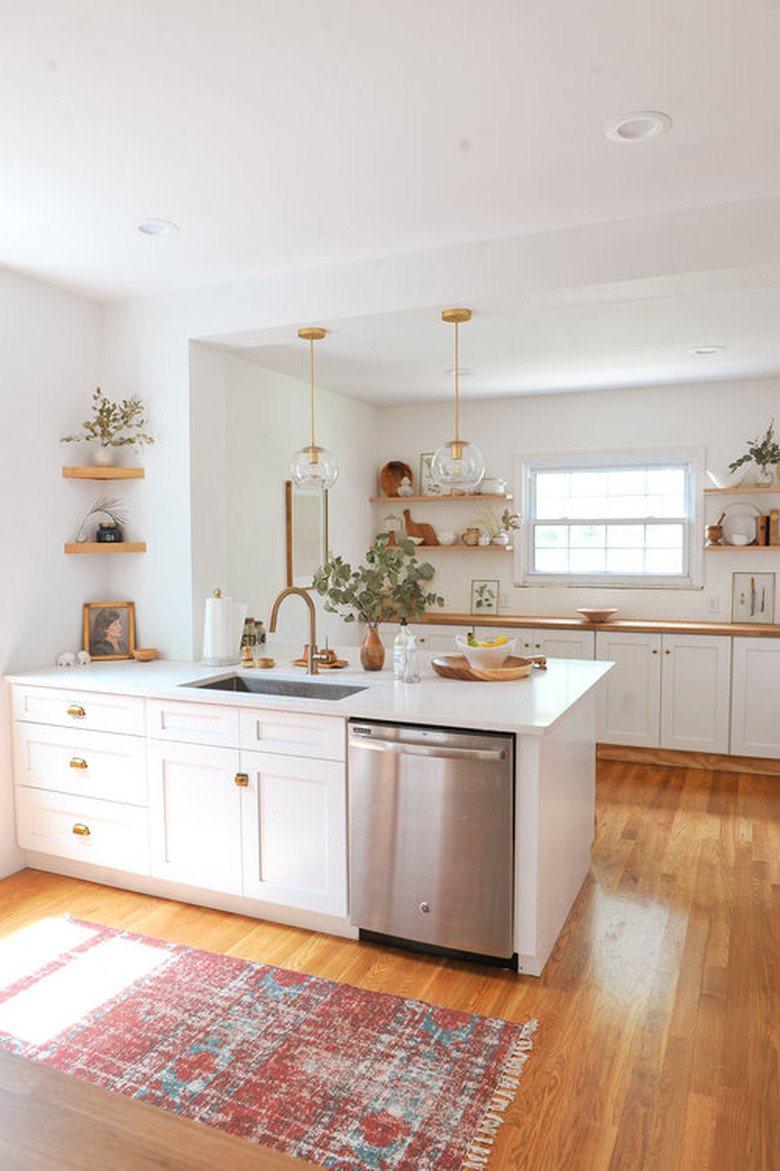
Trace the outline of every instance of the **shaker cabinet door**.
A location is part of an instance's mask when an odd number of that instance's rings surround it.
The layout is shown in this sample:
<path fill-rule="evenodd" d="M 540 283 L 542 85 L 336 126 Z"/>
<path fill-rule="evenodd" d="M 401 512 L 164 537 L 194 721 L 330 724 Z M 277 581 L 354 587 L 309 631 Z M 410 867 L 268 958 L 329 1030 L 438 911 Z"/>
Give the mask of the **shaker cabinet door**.
<path fill-rule="evenodd" d="M 148 747 L 151 865 L 152 876 L 215 891 L 241 894 L 241 786 L 236 783 L 239 772 L 238 750 L 151 740 Z"/>
<path fill-rule="evenodd" d="M 246 751 L 242 756 L 242 765 L 249 779 L 243 806 L 244 896 L 270 903 L 344 917 L 347 912 L 346 780 L 344 763 Z"/>
<path fill-rule="evenodd" d="M 660 710 L 661 656 L 662 639 L 660 634 L 599 631 L 596 635 L 596 660 L 614 661 L 615 666 L 600 689 L 598 699 L 598 726 L 597 737 L 600 742 L 634 746 L 657 747 L 659 743 Z"/>
<path fill-rule="evenodd" d="M 780 640 L 773 638 L 738 638 L 733 638 L 733 668 L 731 742 L 731 752 L 736 755 L 757 756 L 775 759 L 780 758 L 780 722 L 778 704 L 780 693 Z"/>

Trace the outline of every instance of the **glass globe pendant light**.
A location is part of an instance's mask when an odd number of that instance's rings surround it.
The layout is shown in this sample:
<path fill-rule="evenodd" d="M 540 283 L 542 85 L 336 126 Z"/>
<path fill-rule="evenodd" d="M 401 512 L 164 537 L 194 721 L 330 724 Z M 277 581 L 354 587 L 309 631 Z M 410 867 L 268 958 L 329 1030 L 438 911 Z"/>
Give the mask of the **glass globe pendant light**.
<path fill-rule="evenodd" d="M 314 414 L 314 342 L 325 337 L 326 330 L 319 327 L 305 327 L 298 330 L 298 337 L 309 342 L 310 358 L 310 391 L 311 443 L 294 454 L 291 466 L 291 476 L 295 484 L 323 489 L 330 489 L 336 481 L 338 474 L 338 466 L 335 458 L 330 452 L 315 443 Z"/>
<path fill-rule="evenodd" d="M 470 320 L 472 315 L 470 310 L 465 308 L 453 308 L 442 311 L 442 320 L 455 325 L 455 345 L 454 374 L 455 396 L 455 437 L 441 446 L 434 454 L 431 466 L 432 475 L 439 483 L 450 488 L 454 491 L 466 491 L 475 489 L 485 474 L 485 460 L 479 449 L 473 444 L 459 437 L 459 363 L 458 330 L 459 324 Z"/>

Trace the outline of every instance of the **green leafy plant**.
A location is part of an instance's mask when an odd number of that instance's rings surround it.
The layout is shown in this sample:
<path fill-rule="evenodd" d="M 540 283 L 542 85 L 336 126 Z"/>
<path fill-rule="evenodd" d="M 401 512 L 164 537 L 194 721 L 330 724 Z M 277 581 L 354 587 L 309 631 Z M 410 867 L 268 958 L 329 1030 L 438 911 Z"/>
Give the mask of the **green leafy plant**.
<path fill-rule="evenodd" d="M 82 422 L 80 432 L 62 437 L 61 442 L 96 442 L 103 446 L 133 446 L 155 443 L 154 438 L 147 433 L 148 421 L 145 404 L 136 396 L 116 402 L 106 397 L 98 387 L 92 396 L 92 417 Z"/>
<path fill-rule="evenodd" d="M 364 564 L 354 568 L 337 555 L 330 558 L 313 574 L 313 589 L 325 599 L 325 610 L 340 614 L 346 622 L 360 621 L 374 626 L 384 620 L 419 617 L 428 607 L 444 605 L 444 598 L 427 588 L 436 571 L 430 563 L 416 561 L 414 542 L 402 537 L 396 545 L 390 543 L 390 533 L 380 533 L 374 545 L 367 553 Z"/>
<path fill-rule="evenodd" d="M 729 470 L 733 471 L 747 463 L 752 461 L 759 467 L 763 469 L 772 464 L 780 463 L 780 445 L 775 441 L 773 428 L 774 420 L 772 419 L 764 435 L 760 438 L 749 440 L 747 452 L 729 464 Z"/>

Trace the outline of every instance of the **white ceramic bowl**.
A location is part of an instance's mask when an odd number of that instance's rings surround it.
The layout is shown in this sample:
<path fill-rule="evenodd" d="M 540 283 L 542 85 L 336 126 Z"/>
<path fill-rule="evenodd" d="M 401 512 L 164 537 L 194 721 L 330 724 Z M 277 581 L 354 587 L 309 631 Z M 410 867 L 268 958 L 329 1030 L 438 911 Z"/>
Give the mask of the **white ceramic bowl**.
<path fill-rule="evenodd" d="M 734 533 L 730 538 L 729 543 L 734 546 L 745 546 L 750 543 L 750 539 L 746 534 L 740 533 Z"/>
<path fill-rule="evenodd" d="M 456 635 L 455 640 L 458 648 L 465 657 L 470 667 L 479 670 L 489 670 L 501 667 L 507 658 L 513 654 L 516 640 L 511 638 L 508 642 L 492 647 L 475 647 L 468 644 L 467 639 Z"/>
<path fill-rule="evenodd" d="M 447 530 L 437 534 L 440 545 L 451 545 L 455 543 L 456 539 L 456 532 Z"/>
<path fill-rule="evenodd" d="M 713 472 L 707 468 L 707 476 L 715 487 L 722 490 L 736 487 L 742 482 L 747 470 L 743 467 L 733 472 Z"/>

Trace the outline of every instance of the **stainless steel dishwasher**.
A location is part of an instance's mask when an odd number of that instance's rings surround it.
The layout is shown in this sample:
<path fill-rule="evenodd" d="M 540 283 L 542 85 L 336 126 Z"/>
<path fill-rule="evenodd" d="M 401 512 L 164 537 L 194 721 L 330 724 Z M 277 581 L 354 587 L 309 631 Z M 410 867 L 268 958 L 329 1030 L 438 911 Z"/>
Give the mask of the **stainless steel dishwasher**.
<path fill-rule="evenodd" d="M 514 792 L 513 777 L 513 736 L 354 720 L 349 725 L 349 809 L 351 921 L 363 938 L 377 938 L 432 950 L 444 949 L 511 962 L 513 957 Z"/>

